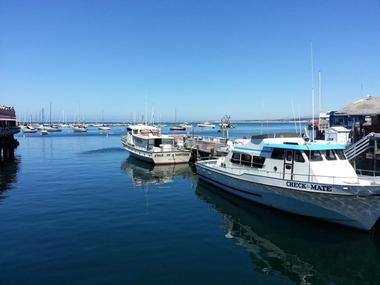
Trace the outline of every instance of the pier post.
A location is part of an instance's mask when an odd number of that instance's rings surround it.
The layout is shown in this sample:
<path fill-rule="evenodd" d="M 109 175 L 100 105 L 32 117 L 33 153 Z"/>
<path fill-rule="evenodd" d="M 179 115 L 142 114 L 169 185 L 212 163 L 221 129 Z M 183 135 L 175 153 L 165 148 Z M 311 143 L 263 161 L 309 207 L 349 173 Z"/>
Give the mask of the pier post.
<path fill-rule="evenodd" d="M 373 158 L 374 158 L 373 164 L 374 170 L 373 175 L 376 176 L 377 159 L 377 140 L 376 136 L 373 137 L 374 141 L 374 154 Z"/>

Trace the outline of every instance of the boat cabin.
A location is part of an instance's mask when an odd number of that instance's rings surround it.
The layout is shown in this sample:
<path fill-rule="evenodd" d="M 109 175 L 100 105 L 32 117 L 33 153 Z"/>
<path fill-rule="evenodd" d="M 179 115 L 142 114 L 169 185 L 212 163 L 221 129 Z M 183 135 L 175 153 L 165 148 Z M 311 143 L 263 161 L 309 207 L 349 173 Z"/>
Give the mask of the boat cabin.
<path fill-rule="evenodd" d="M 338 144 L 323 141 L 307 142 L 302 138 L 271 138 L 258 141 L 245 141 L 235 144 L 224 163 L 232 167 L 245 168 L 249 171 L 256 171 L 269 176 L 283 179 L 309 181 L 322 182 L 330 181 L 332 176 L 346 179 L 357 176 L 351 165 L 346 159 L 343 152 L 345 146 Z"/>
<path fill-rule="evenodd" d="M 137 125 L 131 125 L 127 127 L 127 142 L 132 145 L 141 149 L 146 150 L 154 150 L 159 148 L 162 149 L 171 148 L 174 144 L 174 138 L 167 135 L 161 134 L 160 129 L 152 126 L 144 125 L 141 124 Z"/>

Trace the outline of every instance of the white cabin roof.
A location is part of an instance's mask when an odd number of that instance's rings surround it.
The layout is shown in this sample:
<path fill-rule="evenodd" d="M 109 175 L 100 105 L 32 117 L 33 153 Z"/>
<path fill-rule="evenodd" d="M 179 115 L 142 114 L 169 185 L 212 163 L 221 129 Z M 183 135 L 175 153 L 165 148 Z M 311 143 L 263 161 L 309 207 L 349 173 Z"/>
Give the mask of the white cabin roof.
<path fill-rule="evenodd" d="M 350 133 L 350 130 L 344 127 L 340 126 L 334 126 L 326 130 L 326 132 L 344 133 Z"/>
<path fill-rule="evenodd" d="M 327 150 L 338 149 L 342 150 L 345 149 L 345 146 L 328 141 L 321 140 L 317 140 L 313 142 L 307 142 L 302 138 L 296 137 L 292 137 L 286 138 L 280 137 L 282 138 L 264 138 L 260 143 L 256 143 L 246 140 L 239 140 L 240 143 L 235 144 L 233 148 L 238 151 L 257 152 L 263 152 L 276 148 L 288 149 L 304 151 L 315 150 Z"/>
<path fill-rule="evenodd" d="M 133 130 L 147 130 L 152 131 L 150 130 L 156 131 L 160 131 L 160 129 L 154 126 L 146 125 L 142 124 L 139 124 L 135 125 L 128 125 L 128 129 L 129 128 Z"/>

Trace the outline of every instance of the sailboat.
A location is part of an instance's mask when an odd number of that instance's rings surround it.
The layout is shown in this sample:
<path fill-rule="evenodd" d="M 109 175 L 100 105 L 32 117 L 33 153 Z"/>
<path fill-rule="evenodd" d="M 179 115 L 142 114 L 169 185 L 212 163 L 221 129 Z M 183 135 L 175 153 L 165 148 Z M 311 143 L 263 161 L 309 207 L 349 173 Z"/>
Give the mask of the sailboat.
<path fill-rule="evenodd" d="M 50 102 L 50 116 L 49 114 L 50 118 L 50 122 L 49 126 L 45 126 L 44 129 L 45 130 L 48 132 L 59 132 L 63 131 L 61 129 L 57 127 L 52 124 L 52 120 L 51 113 L 52 105 Z"/>
<path fill-rule="evenodd" d="M 77 123 L 72 124 L 72 126 L 73 132 L 80 133 L 88 132 L 86 131 L 88 130 L 86 125 L 82 123 L 80 123 L 80 113 L 78 112 L 79 113 L 75 115 L 75 121 L 77 121 Z"/>
<path fill-rule="evenodd" d="M 186 129 L 186 127 L 182 125 L 177 125 L 173 127 L 168 128 L 171 130 L 169 131 L 185 131 Z M 176 111 L 175 109 L 175 120 L 174 118 L 175 123 L 177 122 Z"/>
<path fill-rule="evenodd" d="M 104 124 L 104 111 L 102 111 L 102 124 L 98 125 L 97 126 L 98 130 L 101 130 L 103 132 L 107 132 L 111 130 L 111 127 L 108 126 Z"/>

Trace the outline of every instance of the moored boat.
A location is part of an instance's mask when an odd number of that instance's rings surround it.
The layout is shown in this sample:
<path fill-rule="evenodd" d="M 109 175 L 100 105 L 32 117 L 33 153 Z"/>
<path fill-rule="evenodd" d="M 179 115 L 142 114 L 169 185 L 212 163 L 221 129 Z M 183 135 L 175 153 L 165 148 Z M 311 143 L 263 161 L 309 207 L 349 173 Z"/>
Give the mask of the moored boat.
<path fill-rule="evenodd" d="M 162 134 L 158 128 L 146 125 L 139 124 L 137 125 L 130 125 L 127 127 L 126 134 L 122 136 L 121 140 L 124 147 L 130 154 L 132 156 L 145 161 L 156 164 L 168 164 L 189 163 L 191 152 L 185 149 L 181 140 L 176 140 L 174 137 Z"/>
<path fill-rule="evenodd" d="M 380 183 L 376 179 L 359 177 L 351 165 L 345 158 L 343 152 L 344 146 L 323 141 L 310 142 L 302 138 L 257 138 L 238 140 L 231 148 L 227 156 L 216 160 L 202 161 L 196 163 L 196 168 L 200 178 L 230 193 L 255 202 L 296 214 L 320 219 L 363 230 L 370 230 L 377 221 L 380 215 Z"/>
<path fill-rule="evenodd" d="M 63 130 L 58 127 L 51 125 L 49 126 L 45 126 L 44 129 L 48 132 L 60 132 Z"/>
<path fill-rule="evenodd" d="M 208 122 L 203 122 L 205 123 L 201 123 L 197 124 L 198 127 L 203 128 L 213 128 L 213 130 L 216 126 L 215 125 Z"/>
<path fill-rule="evenodd" d="M 178 126 L 173 127 L 169 128 L 171 132 L 172 131 L 184 131 L 187 129 L 185 127 L 181 126 L 178 125 Z"/>
<path fill-rule="evenodd" d="M 81 133 L 87 132 L 88 129 L 87 128 L 85 125 L 73 125 L 72 129 L 73 129 L 74 132 Z"/>
<path fill-rule="evenodd" d="M 28 126 L 24 126 L 22 129 L 22 131 L 24 134 L 29 133 L 34 133 L 38 132 L 38 129 L 35 128 L 29 125 Z"/>

